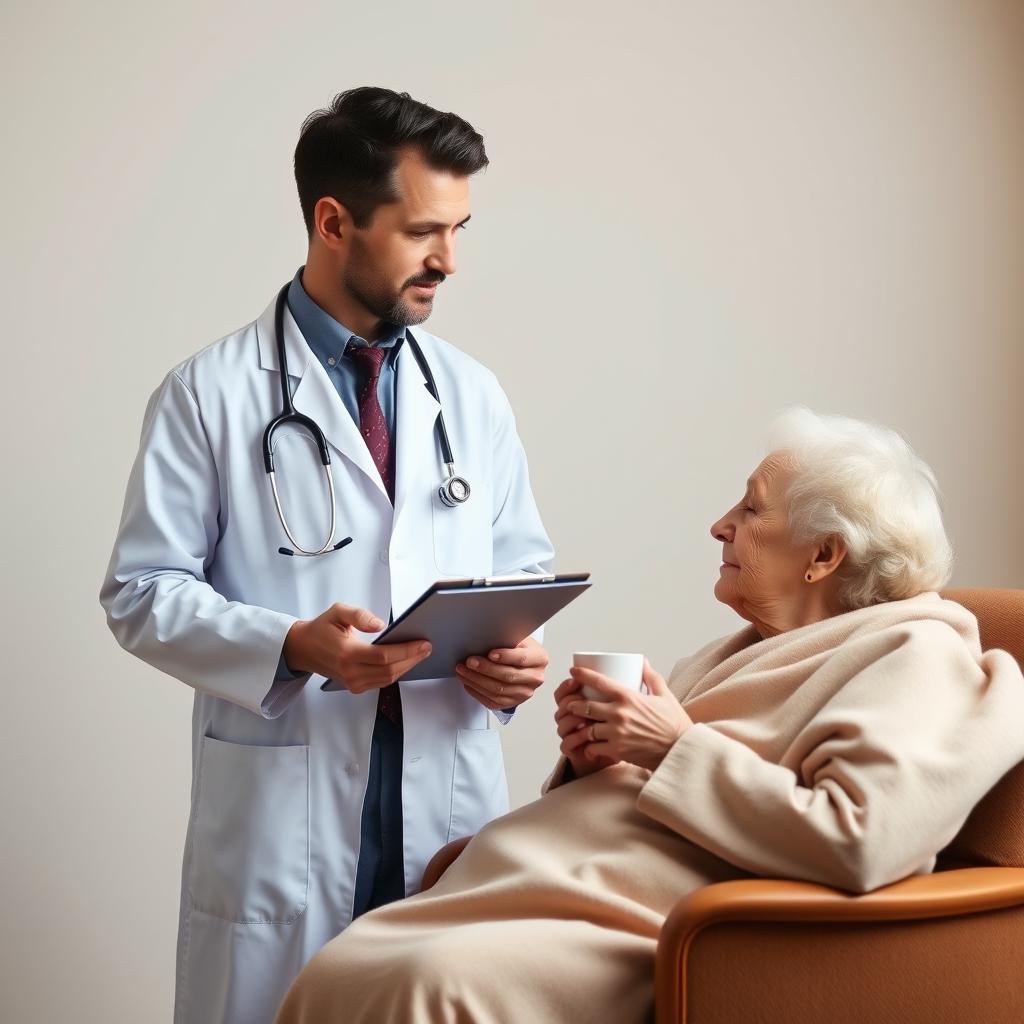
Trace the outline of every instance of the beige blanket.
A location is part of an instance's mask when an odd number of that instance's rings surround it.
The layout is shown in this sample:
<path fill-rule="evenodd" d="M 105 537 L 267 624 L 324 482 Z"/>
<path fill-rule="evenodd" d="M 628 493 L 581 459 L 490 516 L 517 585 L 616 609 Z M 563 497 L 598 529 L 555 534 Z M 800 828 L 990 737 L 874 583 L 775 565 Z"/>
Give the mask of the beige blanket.
<path fill-rule="evenodd" d="M 282 1006 L 279 1023 L 531 1022 L 640 1021 L 650 1009 L 655 943 L 666 914 L 679 896 L 707 883 L 749 874 L 808 879 L 860 892 L 933 867 L 936 853 L 954 837 L 974 804 L 1024 753 L 1024 679 L 1010 654 L 980 650 L 976 621 L 966 610 L 931 593 L 846 614 L 761 641 L 751 626 L 677 663 L 668 682 L 694 722 L 654 773 L 624 764 L 563 784 L 560 762 L 540 799 L 484 827 L 433 890 L 363 916 L 308 963 Z"/>

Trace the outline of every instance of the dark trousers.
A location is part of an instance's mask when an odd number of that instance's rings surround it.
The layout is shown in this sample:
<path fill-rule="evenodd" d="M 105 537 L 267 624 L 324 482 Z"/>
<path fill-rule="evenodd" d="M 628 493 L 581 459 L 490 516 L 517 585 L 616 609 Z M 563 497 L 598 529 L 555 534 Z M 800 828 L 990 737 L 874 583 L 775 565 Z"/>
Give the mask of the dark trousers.
<path fill-rule="evenodd" d="M 368 911 L 401 898 L 405 896 L 401 789 L 402 785 L 403 731 L 402 724 L 393 722 L 378 712 L 372 737 L 367 789 L 361 818 L 361 841 L 357 867 L 353 919 Z"/>

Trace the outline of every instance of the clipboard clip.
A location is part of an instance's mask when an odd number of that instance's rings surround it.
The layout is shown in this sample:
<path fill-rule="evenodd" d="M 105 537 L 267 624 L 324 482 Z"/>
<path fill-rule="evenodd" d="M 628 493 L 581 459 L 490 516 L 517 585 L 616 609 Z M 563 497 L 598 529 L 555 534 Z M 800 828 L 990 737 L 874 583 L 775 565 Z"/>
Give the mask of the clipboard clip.
<path fill-rule="evenodd" d="M 522 574 L 486 577 L 471 579 L 471 586 L 513 585 L 520 584 L 528 584 L 554 581 L 557 577 L 553 574 L 544 575 L 534 574 Z"/>

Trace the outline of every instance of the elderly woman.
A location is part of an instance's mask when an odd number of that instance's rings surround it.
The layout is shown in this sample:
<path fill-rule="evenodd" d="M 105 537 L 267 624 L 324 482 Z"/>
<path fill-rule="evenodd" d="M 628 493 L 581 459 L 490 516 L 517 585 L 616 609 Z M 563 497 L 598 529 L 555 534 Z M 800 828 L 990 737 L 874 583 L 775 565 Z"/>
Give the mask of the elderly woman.
<path fill-rule="evenodd" d="M 668 911 L 680 895 L 711 882 L 752 874 L 810 880 L 862 892 L 933 868 L 937 852 L 955 836 L 974 804 L 1024 753 L 1024 678 L 1006 652 L 982 652 L 974 616 L 933 592 L 947 581 L 952 554 L 941 521 L 933 474 L 897 434 L 867 424 L 795 410 L 778 422 L 770 453 L 751 475 L 741 500 L 710 528 L 723 556 L 714 594 L 750 624 L 676 664 L 667 682 L 647 666 L 647 694 L 629 691 L 587 670 L 574 670 L 555 692 L 562 757 L 539 800 L 485 826 L 433 889 L 362 917 L 307 964 L 281 1007 L 279 1023 L 533 1022 L 638 1021 L 650 1010 L 656 937 Z M 606 700 L 583 700 L 583 683 L 598 690 Z"/>

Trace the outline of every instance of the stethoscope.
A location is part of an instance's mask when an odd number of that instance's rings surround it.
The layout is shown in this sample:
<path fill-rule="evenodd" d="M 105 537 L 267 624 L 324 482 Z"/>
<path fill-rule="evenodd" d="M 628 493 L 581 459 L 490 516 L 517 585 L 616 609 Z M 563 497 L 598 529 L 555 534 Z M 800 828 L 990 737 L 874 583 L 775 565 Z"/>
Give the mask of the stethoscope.
<path fill-rule="evenodd" d="M 329 452 L 323 432 L 313 419 L 295 410 L 292 401 L 284 339 L 283 316 L 290 281 L 280 291 L 276 301 L 275 318 L 276 343 L 282 398 L 282 412 L 269 422 L 263 434 L 263 460 L 271 484 L 275 506 L 282 526 L 294 548 L 279 547 L 278 552 L 285 555 L 315 556 L 339 550 L 352 542 L 352 536 L 334 543 L 337 518 L 336 500 Z M 307 430 L 316 444 L 324 468 L 331 507 L 329 538 L 320 549 L 312 550 L 301 547 L 289 527 L 281 503 L 274 470 L 273 439 L 275 430 L 289 422 Z M 472 493 L 468 480 L 455 474 L 455 463 L 444 421 L 443 410 L 439 408 L 435 424 L 447 477 L 438 491 L 439 498 L 446 506 L 454 508 L 464 504 Z M 433 375 L 418 343 L 408 330 L 405 337 L 425 378 L 425 386 L 440 406 L 439 395 Z"/>

